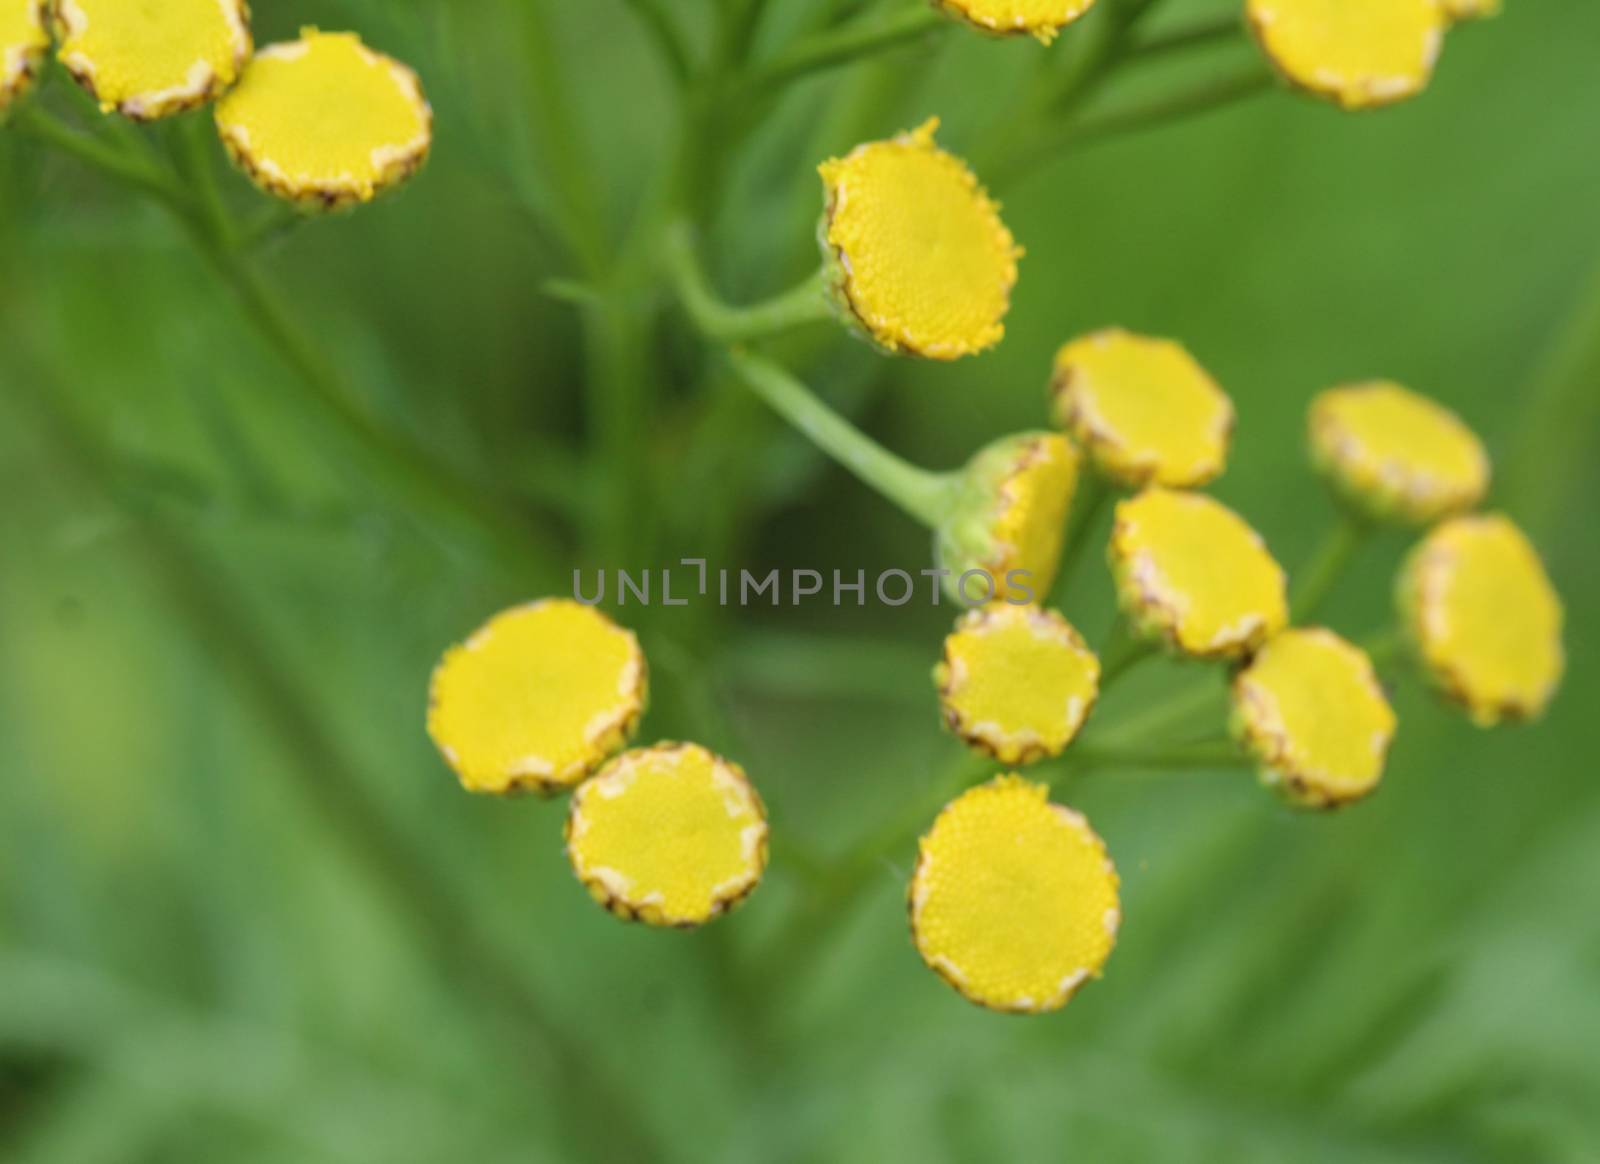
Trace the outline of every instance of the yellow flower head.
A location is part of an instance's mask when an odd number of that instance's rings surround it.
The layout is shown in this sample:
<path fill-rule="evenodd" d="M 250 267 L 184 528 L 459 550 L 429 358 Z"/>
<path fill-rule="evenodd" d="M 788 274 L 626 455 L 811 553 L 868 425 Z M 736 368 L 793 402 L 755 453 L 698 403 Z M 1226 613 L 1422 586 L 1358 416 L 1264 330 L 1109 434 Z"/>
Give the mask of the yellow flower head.
<path fill-rule="evenodd" d="M 368 201 L 414 174 L 426 159 L 432 142 L 432 112 L 415 73 L 403 64 L 365 47 L 357 35 L 305 29 L 297 41 L 270 46 L 256 55 L 236 89 L 217 105 L 218 130 L 233 159 L 261 188 L 283 199 L 331 208 Z"/>
<path fill-rule="evenodd" d="M 663 744 L 622 753 L 574 794 L 566 827 L 567 853 L 576 874 L 595 899 L 617 916 L 658 926 L 692 927 L 705 923 L 730 910 L 754 890 L 766 866 L 768 829 L 764 806 L 740 767 L 694 744 Z"/>
<path fill-rule="evenodd" d="M 999 35 L 1029 35 L 1046 44 L 1052 42 L 1060 30 L 1075 21 L 1093 7 L 1095 0 L 936 0 L 937 5 L 950 14 L 988 33 Z"/>
<path fill-rule="evenodd" d="M 1502 514 L 1455 518 L 1435 528 L 1411 554 L 1402 573 L 1399 590 L 1402 617 L 1421 660 L 1433 680 L 1481 726 L 1538 717 L 1552 700 L 1564 671 L 1563 606 L 1534 548 L 1519 528 Z"/>
<path fill-rule="evenodd" d="M 1224 469 L 1235 418 L 1232 402 L 1194 358 L 1178 343 L 1110 328 L 1075 340 L 1062 347 L 1055 358 L 1052 392 L 1056 422 L 1073 434 L 1103 475 L 1128 487 L 1155 484 L 1183 488 L 1200 486 L 1218 477 Z"/>
<path fill-rule="evenodd" d="M 966 613 L 945 642 L 943 659 L 933 672 L 944 716 L 951 730 L 972 747 L 989 754 L 1004 764 L 1013 765 L 1060 755 L 1080 729 L 1097 699 L 1100 664 L 1075 629 L 1057 613 L 1034 606 L 999 603 Z"/>
<path fill-rule="evenodd" d="M 45 0 L 0 0 L 0 115 L 28 90 L 37 75 L 40 64 L 51 42 L 46 25 Z"/>
<path fill-rule="evenodd" d="M 510 609 L 494 617 L 462 644 L 448 649 L 433 674 L 427 730 L 467 790 L 500 794 L 528 790 L 550 793 L 577 784 L 626 742 L 636 727 L 646 702 L 646 663 L 635 637 L 592 608 L 568 599 L 549 599 Z"/>
<path fill-rule="evenodd" d="M 831 292 L 843 315 L 880 347 L 892 353 L 951 360 L 985 350 L 1000 342 L 1021 252 L 1001 220 L 998 205 L 989 198 L 965 163 L 934 145 L 935 118 L 913 132 L 858 147 L 844 158 L 825 162 L 818 168 L 824 183 L 826 205 L 820 236 Z"/>
<path fill-rule="evenodd" d="M 1080 814 L 1047 801 L 1048 788 L 1009 774 L 972 789 L 946 806 L 922 840 L 909 894 L 912 937 L 925 963 L 970 1001 L 992 1009 L 1016 1013 L 1037 1013 L 1061 1008 L 1088 978 L 1099 977 L 1113 947 L 1120 920 L 1117 874 L 1103 843 Z"/>
<path fill-rule="evenodd" d="M 1480 440 L 1451 410 L 1391 382 L 1376 382 L 1331 389 L 1317 396 L 1309 412 L 1309 438 L 1314 462 L 1343 498 L 1373 518 L 1422 525 L 1473 508 L 1482 500 L 1489 486 L 1490 460 Z"/>
<path fill-rule="evenodd" d="M 1323 629 L 1291 629 L 1271 638 L 1233 682 L 1234 733 L 1260 761 L 1262 782 L 1277 789 L 1293 804 L 1315 808 L 1338 807 L 1362 798 L 1375 789 L 1381 777 L 1397 720 L 1366 652 Z"/>
<path fill-rule="evenodd" d="M 224 92 L 238 77 L 253 47 L 244 0 L 53 0 L 52 13 L 60 42 L 58 56 L 67 70 L 107 110 L 142 120 L 159 118 L 203 104 Z"/>
<path fill-rule="evenodd" d="M 1058 433 L 1034 432 L 1003 438 L 980 450 L 964 471 L 957 500 L 937 536 L 940 562 L 950 572 L 945 583 L 954 597 L 972 606 L 990 599 L 1042 600 L 1049 590 L 1059 565 L 1065 520 L 1077 487 L 1079 456 L 1068 440 Z M 961 576 L 970 571 L 983 572 L 992 584 L 992 594 L 978 578 L 963 586 Z"/>
<path fill-rule="evenodd" d="M 1351 110 L 1386 105 L 1414 96 L 1426 87 L 1432 75 L 1448 21 L 1440 0 L 1247 0 L 1248 21 L 1270 61 L 1288 81 L 1311 94 Z"/>
<path fill-rule="evenodd" d="M 1248 654 L 1287 624 L 1286 576 L 1257 533 L 1230 509 L 1206 495 L 1153 488 L 1118 504 L 1110 546 L 1110 559 L 1121 606 L 1142 635 L 1159 636 L 1180 653 L 1203 658 L 1234 658 Z"/>

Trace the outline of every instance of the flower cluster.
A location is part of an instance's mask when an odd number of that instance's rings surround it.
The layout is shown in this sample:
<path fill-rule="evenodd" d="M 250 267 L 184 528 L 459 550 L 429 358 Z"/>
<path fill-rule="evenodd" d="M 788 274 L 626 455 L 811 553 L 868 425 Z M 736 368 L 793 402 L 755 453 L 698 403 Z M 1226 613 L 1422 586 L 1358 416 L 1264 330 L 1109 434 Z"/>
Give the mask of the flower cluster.
<path fill-rule="evenodd" d="M 297 40 L 255 50 L 245 0 L 50 0 L 48 6 L 30 1 L 0 6 L 0 45 L 5 55 L 0 80 L 0 112 L 17 99 L 36 73 L 53 34 L 60 64 L 103 110 L 142 122 L 166 118 L 214 101 L 216 130 L 233 160 L 262 190 L 299 206 L 328 209 L 369 201 L 414 173 L 426 159 L 432 143 L 432 112 L 413 70 L 365 46 L 355 33 L 324 33 L 308 27 Z"/>
<path fill-rule="evenodd" d="M 741 768 L 697 745 L 665 742 L 616 754 L 634 737 L 647 702 L 647 665 L 637 638 L 592 607 L 567 599 L 547 599 L 504 611 L 445 653 L 431 679 L 427 725 L 430 736 L 467 791 L 496 794 L 573 791 L 565 834 L 568 857 L 579 880 L 604 907 L 621 917 L 660 926 L 688 927 L 703 924 L 730 909 L 755 889 L 767 862 L 767 828 L 765 807 Z"/>

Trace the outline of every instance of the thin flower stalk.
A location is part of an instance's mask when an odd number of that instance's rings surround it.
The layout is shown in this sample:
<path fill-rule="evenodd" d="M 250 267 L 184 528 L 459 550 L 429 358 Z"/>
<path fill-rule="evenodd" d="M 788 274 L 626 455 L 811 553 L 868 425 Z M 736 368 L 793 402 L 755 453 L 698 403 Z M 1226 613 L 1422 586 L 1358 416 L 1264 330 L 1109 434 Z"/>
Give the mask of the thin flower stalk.
<path fill-rule="evenodd" d="M 1313 619 L 1372 537 L 1374 528 L 1371 523 L 1345 508 L 1341 507 L 1332 525 L 1324 535 L 1305 568 L 1292 580 L 1290 594 L 1290 622 L 1295 625 L 1303 625 Z"/>

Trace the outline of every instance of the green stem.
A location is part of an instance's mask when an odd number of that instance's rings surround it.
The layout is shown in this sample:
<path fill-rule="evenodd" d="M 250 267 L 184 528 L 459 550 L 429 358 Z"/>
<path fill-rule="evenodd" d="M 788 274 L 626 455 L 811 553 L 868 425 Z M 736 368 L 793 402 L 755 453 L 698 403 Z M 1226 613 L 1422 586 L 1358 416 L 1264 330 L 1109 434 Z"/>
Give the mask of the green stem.
<path fill-rule="evenodd" d="M 753 95 L 764 95 L 800 78 L 845 65 L 921 38 L 952 23 L 932 6 L 918 5 L 904 8 L 887 16 L 868 19 L 801 39 L 772 61 L 752 73 L 744 82 L 744 88 Z"/>
<path fill-rule="evenodd" d="M 1404 658 L 1409 648 L 1409 639 L 1404 630 L 1396 626 L 1366 636 L 1360 644 L 1370 658 L 1374 668 L 1381 674 L 1391 669 Z"/>
<path fill-rule="evenodd" d="M 290 382 L 300 390 L 286 398 L 317 422 L 329 422 L 361 456 L 368 474 L 405 502 L 408 510 L 424 513 L 454 538 L 530 581 L 546 575 L 549 559 L 538 552 L 536 532 L 517 516 L 489 502 L 482 492 L 416 448 L 374 423 L 348 396 L 340 378 L 249 261 L 232 244 L 233 232 L 218 201 L 208 207 L 166 173 L 118 148 L 72 130 L 35 105 L 26 106 L 19 121 L 30 134 L 156 200 L 176 218 L 263 336 L 295 374 Z"/>
<path fill-rule="evenodd" d="M 1137 38 L 1130 52 L 1130 59 L 1141 63 L 1183 53 L 1190 50 L 1218 46 L 1231 42 L 1244 43 L 1245 26 L 1238 13 L 1232 11 L 1198 19 L 1186 25 L 1145 37 Z"/>
<path fill-rule="evenodd" d="M 316 425 L 330 425 L 362 459 L 365 474 L 404 502 L 405 509 L 450 532 L 453 541 L 521 576 L 527 586 L 548 574 L 549 560 L 539 551 L 536 531 L 518 516 L 499 507 L 478 488 L 431 459 L 427 454 L 377 424 L 351 400 L 341 379 L 280 298 L 242 254 L 225 247 L 218 238 L 191 222 L 191 234 L 220 279 L 229 287 L 248 319 L 294 374 L 291 382 L 301 390 L 285 397 Z"/>
<path fill-rule="evenodd" d="M 1372 536 L 1372 525 L 1341 505 L 1335 524 L 1326 534 L 1307 566 L 1296 577 L 1291 594 L 1291 624 L 1302 625 L 1315 616 L 1355 557 Z"/>
<path fill-rule="evenodd" d="M 661 0 L 623 0 L 640 21 L 665 62 L 670 76 L 678 88 L 686 88 L 693 71 L 692 59 L 687 43 Z"/>
<path fill-rule="evenodd" d="M 1113 497 L 1113 491 L 1102 475 L 1090 470 L 1074 503 L 1060 558 L 1055 582 L 1052 587 L 1049 604 L 1058 608 L 1065 604 L 1075 574 L 1091 541 L 1100 516 Z"/>
<path fill-rule="evenodd" d="M 192 212 L 193 203 L 189 192 L 172 179 L 171 175 L 103 140 L 75 130 L 33 101 L 17 111 L 11 124 L 13 128 L 100 171 L 113 179 L 156 199 L 175 213 L 187 214 Z"/>
<path fill-rule="evenodd" d="M 796 287 L 764 303 L 745 307 L 732 307 L 717 297 L 697 259 L 691 226 L 681 221 L 669 227 L 666 242 L 666 259 L 678 296 L 699 330 L 710 338 L 725 344 L 756 340 L 811 323 L 832 319 L 823 273 L 820 269 Z"/>
<path fill-rule="evenodd" d="M 1085 768 L 1125 768 L 1182 770 L 1187 769 L 1218 769 L 1249 765 L 1251 761 L 1232 740 L 1218 739 L 1190 744 L 1145 747 L 1099 748 L 1088 746 L 1074 747 L 1068 754 L 1075 763 Z"/>
<path fill-rule="evenodd" d="M 513 956 L 483 927 L 472 897 L 452 887 L 457 877 L 395 823 L 304 698 L 304 692 L 217 571 L 155 508 L 131 502 L 110 468 L 114 454 L 61 394 L 26 374 L 13 380 L 16 393 L 76 476 L 117 505 L 139 529 L 133 542 L 174 610 L 190 625 L 193 636 L 255 703 L 265 725 L 296 760 L 282 767 L 299 794 L 362 864 L 452 979 L 473 983 L 520 1026 L 519 1042 L 542 1060 L 554 1085 L 569 1093 L 568 1102 L 598 1106 L 614 1124 L 584 1129 L 613 1151 L 648 1153 L 624 1158 L 651 1159 L 651 1136 L 621 1090 L 592 1060 L 586 1047 L 555 1020 Z"/>
<path fill-rule="evenodd" d="M 737 349 L 729 354 L 733 367 L 747 386 L 825 453 L 922 524 L 934 529 L 940 525 L 950 510 L 960 479 L 958 475 L 935 473 L 916 467 L 889 452 L 821 402 L 808 388 L 775 363 Z"/>
<path fill-rule="evenodd" d="M 1124 675 L 1141 662 L 1156 655 L 1159 651 L 1159 643 L 1135 634 L 1127 614 L 1119 610 L 1100 655 L 1101 659 L 1100 688 L 1102 692 L 1110 688 Z"/>
<path fill-rule="evenodd" d="M 1086 117 L 1051 122 L 1010 153 L 996 160 L 990 167 L 991 182 L 996 186 L 1019 181 L 1044 163 L 1054 159 L 1070 147 L 1133 134 L 1212 111 L 1272 90 L 1276 85 L 1275 77 L 1265 65 L 1253 61 L 1249 66 L 1173 91 L 1128 102 Z"/>
<path fill-rule="evenodd" d="M 1092 727 L 1081 742 L 1086 752 L 1141 747 L 1150 739 L 1186 727 L 1202 713 L 1215 713 L 1220 721 L 1226 718 L 1227 688 L 1218 686 L 1213 674 L 1184 687 L 1133 715 L 1114 721 L 1103 728 Z"/>

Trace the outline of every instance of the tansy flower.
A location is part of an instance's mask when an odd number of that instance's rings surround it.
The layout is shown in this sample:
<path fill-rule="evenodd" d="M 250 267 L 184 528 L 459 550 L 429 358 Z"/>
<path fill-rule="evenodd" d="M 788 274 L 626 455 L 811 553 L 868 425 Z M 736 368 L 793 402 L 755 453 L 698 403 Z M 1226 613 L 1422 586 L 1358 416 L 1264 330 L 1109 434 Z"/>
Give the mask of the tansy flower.
<path fill-rule="evenodd" d="M 218 130 L 231 155 L 256 184 L 280 198 L 332 208 L 369 200 L 412 175 L 425 161 L 432 141 L 432 113 L 413 70 L 364 46 L 357 35 L 305 29 L 297 41 L 270 46 L 256 55 L 236 89 L 217 105 Z"/>
<path fill-rule="evenodd" d="M 1381 777 L 1397 721 L 1367 654 L 1327 629 L 1291 629 L 1270 639 L 1234 680 L 1232 725 L 1236 736 L 1260 760 L 1262 781 L 1297 805 L 1315 808 L 1337 807 L 1362 798 L 1375 789 Z"/>
<path fill-rule="evenodd" d="M 987 32 L 1000 35 L 1027 34 L 1046 44 L 1051 43 L 1062 28 L 1078 19 L 1092 7 L 1096 0 L 936 0 L 937 6 L 954 16 Z"/>
<path fill-rule="evenodd" d="M 945 642 L 943 659 L 933 672 L 944 716 L 952 731 L 973 747 L 1011 766 L 1061 754 L 1078 732 L 1097 699 L 1100 665 L 1075 629 L 1057 613 L 1037 607 L 999 603 L 966 613 Z"/>
<path fill-rule="evenodd" d="M 1117 505 L 1109 555 L 1121 606 L 1142 636 L 1159 636 L 1180 653 L 1205 658 L 1234 658 L 1248 654 L 1287 623 L 1286 576 L 1257 533 L 1230 509 L 1206 495 L 1153 488 Z"/>
<path fill-rule="evenodd" d="M 733 908 L 757 886 L 766 864 L 768 828 L 763 804 L 740 767 L 694 744 L 663 744 L 619 755 L 574 794 L 566 828 L 567 850 L 574 871 L 596 900 L 618 916 L 659 926 L 692 927 L 708 921 Z"/>
<path fill-rule="evenodd" d="M 1103 475 L 1129 487 L 1156 484 L 1181 488 L 1202 485 L 1222 474 L 1235 421 L 1233 405 L 1216 383 L 1183 347 L 1174 341 L 1141 336 L 1119 329 L 1107 329 L 1067 343 L 1056 356 L 1051 388 L 1056 422 L 1073 434 Z"/>
<path fill-rule="evenodd" d="M 1563 607 L 1537 553 L 1521 530 L 1502 514 L 1455 518 L 1435 528 L 1411 554 L 1400 577 L 1399 594 L 1403 622 L 1429 675 L 1451 697 L 1462 704 L 1477 724 L 1490 727 L 1504 720 L 1526 720 L 1542 714 L 1555 693 L 1564 670 Z"/>
<path fill-rule="evenodd" d="M 827 205 L 819 231 L 830 291 L 842 313 L 879 346 L 892 353 L 950 360 L 986 350 L 1000 341 L 1021 252 L 1001 220 L 998 205 L 989 198 L 965 163 L 935 146 L 936 118 L 916 130 L 888 140 L 860 145 L 847 156 L 820 165 Z"/>
<path fill-rule="evenodd" d="M 1103 843 L 1080 814 L 1047 801 L 1048 788 L 1009 774 L 970 790 L 946 806 L 922 840 L 909 892 L 909 911 L 913 940 L 925 963 L 970 1001 L 999 1011 L 1036 1013 L 1061 1008 L 1087 979 L 1099 976 L 1113 946 L 1120 920 L 1117 874 Z"/>
<path fill-rule="evenodd" d="M 1003 438 L 982 449 L 963 471 L 950 512 L 936 533 L 940 560 L 949 573 L 946 583 L 954 596 L 972 606 L 994 598 L 1024 602 L 1044 599 L 1054 579 L 1061 554 L 1064 524 L 1078 481 L 1078 455 L 1066 438 L 1057 433 L 1033 432 Z M 985 587 L 973 579 L 969 588 L 961 583 L 961 576 L 972 570 L 988 575 Z"/>
<path fill-rule="evenodd" d="M 38 72 L 40 64 L 51 43 L 46 25 L 45 0 L 0 0 L 0 113 L 2 113 L 30 87 Z"/>
<path fill-rule="evenodd" d="M 647 682 L 645 660 L 635 637 L 592 608 L 568 599 L 551 599 L 517 607 L 497 615 L 462 644 L 448 649 L 432 676 L 427 731 L 468 791 L 501 793 L 531 790 L 547 793 L 572 786 L 594 771 L 632 735 L 645 705 Z"/>
<path fill-rule="evenodd" d="M 238 77 L 252 49 L 246 3 L 237 0 L 54 0 L 52 11 L 59 41 L 58 56 L 65 68 L 106 110 L 143 120 L 164 117 L 207 102 L 227 89 Z"/>
<path fill-rule="evenodd" d="M 1426 87 L 1434 69 L 1448 21 L 1440 0 L 1247 0 L 1248 22 L 1270 61 L 1287 80 L 1311 94 L 1350 109 L 1382 106 L 1413 96 Z"/>
<path fill-rule="evenodd" d="M 1488 492 L 1491 461 L 1479 439 L 1452 411 L 1399 385 L 1384 381 L 1330 389 L 1317 396 L 1308 414 L 1309 440 L 1314 462 L 1344 499 L 1373 518 L 1423 525 L 1476 506 Z"/>

